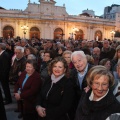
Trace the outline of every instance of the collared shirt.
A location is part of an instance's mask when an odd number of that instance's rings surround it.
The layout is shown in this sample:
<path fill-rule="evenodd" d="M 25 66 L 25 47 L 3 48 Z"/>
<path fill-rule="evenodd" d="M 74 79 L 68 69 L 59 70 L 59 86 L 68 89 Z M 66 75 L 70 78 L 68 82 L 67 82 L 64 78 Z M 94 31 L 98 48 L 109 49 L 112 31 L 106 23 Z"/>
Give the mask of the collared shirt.
<path fill-rule="evenodd" d="M 80 88 L 82 88 L 82 84 L 84 77 L 86 74 L 88 70 L 88 63 L 85 69 L 83 74 L 82 75 L 79 71 L 78 73 L 78 77 Z"/>
<path fill-rule="evenodd" d="M 114 92 L 113 90 L 114 95 L 118 92 L 119 92 L 118 88 L 120 85 L 120 81 L 119 79 L 117 85 L 114 90 Z"/>
<path fill-rule="evenodd" d="M 108 94 L 109 90 L 109 88 L 105 95 L 96 100 L 96 101 L 100 101 L 102 99 Z M 92 91 L 90 96 L 89 99 L 91 101 L 93 101 L 94 95 L 93 91 Z"/>
<path fill-rule="evenodd" d="M 0 53 L 0 56 L 4 51 L 6 50 L 2 50 Z"/>

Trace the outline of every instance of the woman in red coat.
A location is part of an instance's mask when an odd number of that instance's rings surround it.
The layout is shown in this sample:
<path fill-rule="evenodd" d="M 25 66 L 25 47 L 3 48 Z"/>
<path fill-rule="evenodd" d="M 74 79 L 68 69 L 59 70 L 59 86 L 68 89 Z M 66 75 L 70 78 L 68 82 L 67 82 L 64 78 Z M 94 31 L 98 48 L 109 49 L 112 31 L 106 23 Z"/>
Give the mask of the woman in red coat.
<path fill-rule="evenodd" d="M 35 109 L 35 107 L 36 97 L 40 89 L 41 83 L 40 76 L 38 72 L 36 72 L 37 64 L 35 60 L 27 60 L 26 63 L 26 71 L 23 72 L 19 78 L 18 82 L 16 83 L 15 88 L 14 94 L 17 101 L 23 100 L 23 120 L 35 120 L 37 119 L 37 115 Z"/>

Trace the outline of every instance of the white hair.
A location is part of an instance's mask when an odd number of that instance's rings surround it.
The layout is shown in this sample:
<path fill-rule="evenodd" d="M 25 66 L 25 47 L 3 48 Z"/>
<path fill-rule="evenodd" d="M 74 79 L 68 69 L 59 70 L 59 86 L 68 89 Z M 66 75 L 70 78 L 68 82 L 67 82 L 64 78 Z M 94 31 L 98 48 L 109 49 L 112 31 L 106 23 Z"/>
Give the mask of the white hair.
<path fill-rule="evenodd" d="M 24 48 L 20 46 L 17 46 L 16 45 L 15 50 L 20 50 L 23 54 L 24 52 Z"/>
<path fill-rule="evenodd" d="M 83 56 L 81 57 L 86 58 L 86 56 L 84 52 L 82 51 L 74 51 L 71 55 L 71 60 L 73 63 L 72 58 L 75 56 Z"/>
<path fill-rule="evenodd" d="M 27 59 L 32 59 L 36 60 L 36 56 L 32 54 L 29 54 L 27 57 Z"/>

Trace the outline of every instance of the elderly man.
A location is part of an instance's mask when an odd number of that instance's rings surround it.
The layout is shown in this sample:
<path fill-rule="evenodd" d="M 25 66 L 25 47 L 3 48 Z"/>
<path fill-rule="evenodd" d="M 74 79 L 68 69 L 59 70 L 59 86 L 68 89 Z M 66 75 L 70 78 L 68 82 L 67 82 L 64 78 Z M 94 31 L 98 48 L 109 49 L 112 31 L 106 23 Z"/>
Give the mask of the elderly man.
<path fill-rule="evenodd" d="M 5 105 L 11 103 L 12 101 L 12 100 L 9 87 L 9 77 L 10 63 L 10 59 L 9 54 L 5 51 L 6 47 L 7 46 L 3 43 L 0 43 L 0 79 L 1 85 L 5 95 L 5 99 L 4 103 Z"/>
<path fill-rule="evenodd" d="M 13 85 L 14 84 L 17 82 L 19 75 L 20 77 L 21 71 L 22 73 L 25 69 L 25 64 L 26 60 L 24 56 L 24 48 L 20 46 L 16 46 L 15 49 L 15 53 L 16 57 L 14 61 L 12 66 L 11 67 L 9 77 L 10 83 L 11 81 Z"/>
<path fill-rule="evenodd" d="M 73 113 L 76 112 L 76 109 L 78 105 L 78 103 L 82 93 L 87 86 L 86 77 L 88 70 L 93 66 L 91 65 L 87 62 L 87 60 L 86 56 L 83 51 L 76 51 L 72 53 L 71 56 L 71 61 L 73 62 L 75 69 L 73 69 L 72 73 L 71 71 L 71 75 L 70 77 L 72 81 L 75 91 L 75 99 L 74 106 L 73 110 L 74 109 Z"/>
<path fill-rule="evenodd" d="M 24 47 L 25 48 L 30 46 L 27 41 L 26 39 L 22 39 L 21 42 L 21 47 Z"/>

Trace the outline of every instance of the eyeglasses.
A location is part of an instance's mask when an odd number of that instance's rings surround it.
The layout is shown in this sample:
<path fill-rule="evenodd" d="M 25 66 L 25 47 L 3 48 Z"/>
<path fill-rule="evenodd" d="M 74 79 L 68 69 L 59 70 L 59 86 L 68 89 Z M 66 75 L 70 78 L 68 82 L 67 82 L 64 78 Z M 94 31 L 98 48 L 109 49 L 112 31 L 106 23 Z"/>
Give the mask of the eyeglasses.
<path fill-rule="evenodd" d="M 101 86 L 103 88 L 105 88 L 109 86 L 109 85 L 110 84 L 106 83 L 101 84 L 97 82 L 93 82 L 93 85 L 97 88 L 99 88 Z"/>

